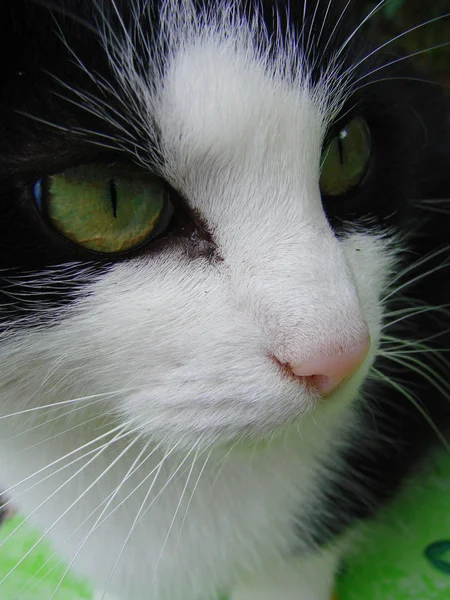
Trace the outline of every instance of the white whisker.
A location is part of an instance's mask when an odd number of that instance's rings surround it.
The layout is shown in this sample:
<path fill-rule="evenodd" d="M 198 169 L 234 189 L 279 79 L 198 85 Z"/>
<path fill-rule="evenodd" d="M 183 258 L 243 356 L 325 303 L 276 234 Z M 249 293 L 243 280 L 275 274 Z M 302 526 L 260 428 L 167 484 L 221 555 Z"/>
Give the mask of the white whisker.
<path fill-rule="evenodd" d="M 181 493 L 176 507 L 170 524 L 165 538 L 163 543 L 156 563 L 153 568 L 155 573 L 157 572 L 159 565 L 161 561 L 169 538 L 180 509 L 182 503 L 185 496 L 186 491 L 190 481 L 192 473 L 198 457 L 198 450 L 197 450 L 192 460 L 192 463 L 188 473 Z"/>
<path fill-rule="evenodd" d="M 178 531 L 177 546 L 178 546 L 180 541 L 185 522 L 187 518 L 188 512 L 190 507 L 196 490 L 199 484 L 201 478 L 206 467 L 210 457 L 213 450 L 212 448 L 207 455 L 205 460 L 200 470 L 195 483 L 191 494 L 188 501 L 182 521 Z"/>
<path fill-rule="evenodd" d="M 319 46 L 321 41 L 324 28 L 325 25 L 327 21 L 329 13 L 332 3 L 333 0 L 328 0 L 328 3 L 326 11 L 322 21 L 322 24 L 316 41 L 316 45 Z"/>
<path fill-rule="evenodd" d="M 416 309 L 405 311 L 406 313 L 394 320 L 386 322 L 382 327 L 382 330 L 391 328 L 393 326 L 399 323 L 419 315 L 432 312 L 444 312 L 444 314 L 448 314 L 448 311 L 446 309 L 450 307 L 450 304 L 444 304 L 446 305 L 429 306 L 418 309 Z"/>
<path fill-rule="evenodd" d="M 321 53 L 324 57 L 330 43 L 333 39 L 336 32 L 340 24 L 346 13 L 348 6 L 351 4 L 352 0 L 347 0 L 347 2 L 341 13 L 336 21 L 336 22 L 328 38 L 328 40 L 323 49 Z"/>
<path fill-rule="evenodd" d="M 104 514 L 114 500 L 116 496 L 142 456 L 146 451 L 149 445 L 149 441 L 142 449 L 131 465 L 119 484 L 114 491 L 98 517 L 88 533 L 85 537 L 67 566 L 65 570 L 49 600 L 53 600 L 67 574 L 87 542 Z M 112 464 L 111 467 L 130 450 L 141 438 L 136 437 L 118 456 Z"/>
<path fill-rule="evenodd" d="M 121 391 L 100 393 L 84 396 L 64 401 L 57 401 L 51 404 L 43 405 L 15 412 L 0 416 L 0 420 L 23 415 L 47 409 L 57 409 L 60 407 L 81 402 L 94 400 L 95 402 L 104 400 L 106 398 L 113 396 L 122 394 L 125 391 L 129 391 L 129 388 L 125 388 Z"/>
<path fill-rule="evenodd" d="M 46 427 L 52 423 L 61 419 L 67 419 L 71 415 L 82 410 L 85 410 L 85 406 L 78 406 L 69 411 L 58 414 L 58 416 L 50 418 L 31 427 L 22 430 L 18 433 L 6 438 L 0 440 L 0 444 L 3 444 L 19 438 L 30 433 L 30 432 L 35 431 L 42 427 Z M 74 426 L 59 433 L 54 436 L 45 439 L 32 446 L 27 447 L 22 451 L 27 451 L 31 448 L 57 436 L 89 423 L 99 419 L 99 416 L 97 415 Z"/>
<path fill-rule="evenodd" d="M 7 494 L 15 488 L 20 486 L 31 479 L 76 453 L 107 437 L 116 432 L 121 432 L 126 430 L 126 425 L 122 424 L 113 429 L 91 440 L 78 448 L 74 449 L 38 470 L 34 472 L 30 475 L 3 491 L 4 494 Z M 61 471 L 65 468 L 87 456 L 98 451 L 99 447 L 96 447 L 87 453 L 75 459 L 67 465 L 64 465 L 56 471 L 54 471 L 44 478 L 42 478 L 35 484 L 34 484 L 29 488 L 18 494 L 15 498 L 5 502 L 7 504 L 17 498 L 23 493 L 33 488 L 41 482 L 46 480 L 53 475 Z M 102 448 L 106 447 L 109 442 L 107 442 L 100 447 Z M 129 434 L 127 431 L 120 439 Z"/>
<path fill-rule="evenodd" d="M 160 472 L 166 460 L 173 452 L 176 446 L 166 451 L 166 452 L 156 469 L 156 473 L 149 487 L 139 508 L 128 533 L 121 547 L 115 562 L 112 568 L 102 594 L 101 600 L 104 600 L 108 588 L 125 549 L 143 511 L 149 497 L 158 478 Z"/>
<path fill-rule="evenodd" d="M 410 401 L 412 405 L 416 408 L 433 430 L 448 452 L 450 450 L 450 446 L 449 442 L 434 422 L 416 397 L 397 382 L 388 377 L 376 368 L 372 368 L 372 370 L 379 380 L 384 381 L 397 390 Z"/>
<path fill-rule="evenodd" d="M 386 4 L 392 0 L 380 0 L 376 6 L 372 9 L 347 38 L 338 50 L 335 56 L 338 59 L 348 45 L 358 32 L 365 24 L 369 20 Z M 346 9 L 349 3 L 347 3 Z"/>
<path fill-rule="evenodd" d="M 446 246 L 439 248 L 433 252 L 429 253 L 415 261 L 414 261 L 407 266 L 394 276 L 391 281 L 391 285 L 397 281 L 402 278 L 408 273 L 422 266 L 427 262 L 443 254 L 447 256 L 450 251 L 450 245 L 446 245 Z"/>
<path fill-rule="evenodd" d="M 445 47 L 450 45 L 450 42 L 446 42 L 425 48 L 390 61 L 374 69 L 360 77 L 352 81 L 352 90 L 354 85 L 356 87 L 359 82 L 364 80 L 376 73 L 382 70 L 391 66 L 420 55 L 429 52 Z M 349 75 L 356 68 L 356 64 L 355 66 L 351 68 L 344 72 L 345 75 Z M 361 89 L 362 86 L 360 86 L 356 89 Z M 380 49 L 384 46 L 382 46 L 378 49 Z M 371 55 L 369 55 L 365 58 L 367 58 Z"/>
<path fill-rule="evenodd" d="M 450 266 L 450 261 L 438 265 L 427 271 L 418 275 L 402 284 L 383 297 L 381 300 L 383 303 L 393 296 L 397 294 L 402 290 L 423 279 L 437 272 Z"/>
<path fill-rule="evenodd" d="M 242 440 L 242 436 L 239 436 L 233 443 L 226 454 L 225 455 L 221 460 L 219 463 L 219 467 L 217 471 L 216 475 L 212 483 L 213 488 L 216 484 L 227 460 L 231 454 L 233 450 Z"/>
<path fill-rule="evenodd" d="M 102 500 L 96 508 L 90 512 L 88 516 L 79 524 L 65 540 L 62 544 L 66 544 L 79 530 L 82 527 L 99 511 L 104 504 L 110 504 L 110 499 L 117 494 L 117 491 L 120 491 L 120 486 L 123 482 L 120 483 L 118 487 Z M 50 556 L 34 575 L 31 579 L 29 579 L 25 585 L 20 591 L 18 595 L 14 600 L 19 600 L 22 592 L 39 574 L 54 557 L 58 555 L 58 552 L 54 551 Z M 136 466 L 135 466 L 129 471 L 127 479 L 130 477 L 142 467 L 148 459 L 159 446 L 159 445 L 151 452 Z M 62 563 L 65 562 L 61 559 L 46 573 L 38 581 L 42 581 Z M 107 516 L 110 516 L 114 511 L 113 511 Z M 95 529 L 97 529 L 97 521 Z"/>
<path fill-rule="evenodd" d="M 116 459 L 81 493 L 78 497 L 39 538 L 33 545 L 8 573 L 0 580 L 0 587 L 4 582 L 38 545 L 54 528 L 64 517 L 94 486 L 110 469 L 116 463 Z M 46 503 L 78 475 L 117 441 L 123 437 L 118 434 L 117 436 L 102 446 L 95 456 L 93 457 L 72 475 L 33 510 L 21 524 L 6 537 L 0 545 L 0 549 L 4 545 L 23 523 L 30 518 Z"/>
<path fill-rule="evenodd" d="M 305 52 L 307 56 L 310 56 L 312 53 L 310 45 L 313 38 L 313 30 L 315 23 L 316 18 L 318 9 L 321 2 L 321 0 L 316 0 L 316 4 L 315 7 L 311 21 L 308 33 Z"/>
<path fill-rule="evenodd" d="M 443 397 L 450 401 L 450 389 L 447 381 L 433 369 L 424 363 L 411 356 L 399 357 L 397 353 L 393 352 L 380 351 L 380 355 L 383 356 L 396 363 L 406 367 L 410 370 L 416 372 L 429 382 L 437 390 L 441 393 Z"/>
<path fill-rule="evenodd" d="M 134 488 L 131 492 L 129 492 L 125 498 L 121 500 L 121 501 L 112 511 L 102 518 L 102 519 L 96 526 L 95 530 L 102 525 L 109 518 L 120 508 L 124 505 L 127 500 L 140 488 L 144 485 L 149 478 L 159 469 L 159 464 L 151 470 Z M 141 463 L 138 468 L 144 464 L 154 453 L 157 450 L 163 445 L 161 441 L 152 451 L 151 451 Z"/>

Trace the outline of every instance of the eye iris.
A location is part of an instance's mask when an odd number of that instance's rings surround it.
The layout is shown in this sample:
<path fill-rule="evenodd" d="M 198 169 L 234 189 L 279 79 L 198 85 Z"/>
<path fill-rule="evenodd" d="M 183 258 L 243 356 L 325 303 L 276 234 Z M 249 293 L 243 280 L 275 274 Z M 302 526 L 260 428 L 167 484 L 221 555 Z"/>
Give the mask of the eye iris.
<path fill-rule="evenodd" d="M 322 160 L 322 170 L 320 180 L 320 187 L 323 195 L 334 196 L 343 195 L 360 182 L 366 173 L 372 150 L 370 131 L 366 121 L 360 117 L 356 117 L 332 140 L 324 152 Z"/>
<path fill-rule="evenodd" d="M 47 178 L 47 197 L 45 201 L 45 210 L 50 223 L 67 238 L 79 245 L 94 251 L 106 253 L 117 253 L 132 249 L 142 244 L 151 236 L 164 210 L 166 202 L 166 192 L 164 184 L 157 178 L 136 169 L 89 165 L 70 169 Z M 38 188 L 36 183 L 34 190 L 37 207 L 42 211 L 42 186 Z"/>

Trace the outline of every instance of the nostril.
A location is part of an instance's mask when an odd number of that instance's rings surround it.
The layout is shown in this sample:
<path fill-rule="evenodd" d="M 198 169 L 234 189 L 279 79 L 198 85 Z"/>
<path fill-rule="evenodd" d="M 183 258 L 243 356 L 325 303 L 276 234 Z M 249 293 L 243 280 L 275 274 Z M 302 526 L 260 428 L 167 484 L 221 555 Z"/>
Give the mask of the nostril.
<path fill-rule="evenodd" d="M 321 396 L 325 396 L 329 394 L 341 384 L 345 380 L 349 378 L 357 371 L 364 361 L 369 351 L 370 345 L 370 339 L 368 335 L 364 340 L 348 352 L 327 356 L 317 358 L 297 364 L 289 363 L 287 366 L 293 374 L 304 379 L 306 383 L 310 384 L 318 391 Z"/>

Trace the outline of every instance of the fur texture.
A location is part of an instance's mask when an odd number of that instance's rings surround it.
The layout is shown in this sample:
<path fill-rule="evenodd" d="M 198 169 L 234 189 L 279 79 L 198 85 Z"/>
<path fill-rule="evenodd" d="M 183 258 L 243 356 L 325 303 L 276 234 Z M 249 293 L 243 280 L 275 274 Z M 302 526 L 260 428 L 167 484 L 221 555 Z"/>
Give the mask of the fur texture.
<path fill-rule="evenodd" d="M 347 532 L 392 495 L 431 442 L 444 438 L 449 424 L 447 365 L 441 351 L 448 343 L 448 244 L 449 208 L 436 219 L 431 200 L 448 194 L 444 147 L 437 157 L 437 140 L 448 123 L 448 101 L 438 88 L 417 81 L 397 63 L 361 41 L 361 31 L 337 1 L 286 6 L 172 1 L 160 3 L 135 2 L 67 2 L 44 5 L 5 3 L 1 25 L 11 44 L 11 60 L 3 61 L 0 174 L 2 223 L 0 423 L 1 431 L 0 478 L 11 496 L 74 566 L 104 589 L 126 600 L 206 600 L 224 591 L 236 598 L 328 600 Z M 36 180 L 77 164 L 135 162 L 169 183 L 175 216 L 168 230 L 145 246 L 123 255 L 99 255 L 75 245 L 50 228 L 34 205 L 31 189 Z M 321 197 L 319 186 L 321 149 L 355 114 L 366 117 L 374 142 L 372 164 L 363 182 L 343 198 Z M 372 349 L 359 371 L 327 399 L 320 399 L 304 383 L 286 374 L 277 363 L 298 363 L 352 349 L 369 329 Z"/>

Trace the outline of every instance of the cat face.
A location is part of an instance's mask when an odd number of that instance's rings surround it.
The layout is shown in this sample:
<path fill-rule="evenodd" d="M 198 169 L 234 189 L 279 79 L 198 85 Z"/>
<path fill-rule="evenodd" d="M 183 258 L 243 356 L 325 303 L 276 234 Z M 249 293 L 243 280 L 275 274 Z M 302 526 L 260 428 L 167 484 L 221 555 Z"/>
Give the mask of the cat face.
<path fill-rule="evenodd" d="M 379 64 L 365 59 L 366 47 L 339 30 L 334 12 L 306 22 L 324 52 L 314 55 L 304 29 L 290 33 L 255 10 L 250 16 L 237 4 L 224 3 L 200 13 L 188 2 L 171 2 L 145 13 L 143 5 L 120 6 L 120 18 L 106 2 L 99 10 L 69 6 L 67 16 L 56 13 L 57 26 L 42 7 L 32 8 L 44 23 L 45 35 L 22 22 L 39 51 L 36 65 L 30 68 L 31 52 L 23 49 L 6 68 L 12 84 L 4 96 L 12 117 L 2 125 L 8 149 L 2 156 L 4 198 L 9 222 L 4 221 L 3 323 L 1 397 L 7 411 L 57 404 L 63 412 L 77 406 L 98 417 L 107 414 L 124 426 L 155 441 L 191 446 L 196 443 L 218 444 L 269 436 L 291 424 L 301 424 L 316 419 L 336 419 L 355 398 L 377 354 L 383 325 L 383 296 L 387 294 L 396 254 L 392 241 L 402 238 L 395 219 L 403 211 L 407 185 L 405 162 L 420 135 L 385 92 L 361 88 Z M 84 246 L 76 227 L 66 225 L 67 214 L 53 218 L 50 204 L 58 193 L 57 176 L 87 164 L 94 178 L 116 182 L 120 172 L 137 169 L 158 178 L 168 215 L 163 228 L 148 240 L 124 252 Z M 281 367 L 348 352 L 370 334 L 370 352 L 357 372 L 326 399 Z M 365 163 L 347 168 L 347 137 L 354 127 L 367 131 L 370 141 Z M 334 143 L 340 154 L 336 194 L 321 186 L 321 178 Z M 64 183 L 66 201 L 78 211 L 72 188 L 90 176 L 71 171 Z M 118 213 L 131 197 L 120 183 L 114 193 Z M 402 165 L 394 158 L 401 147 Z M 32 99 L 20 92 L 33 89 Z"/>

